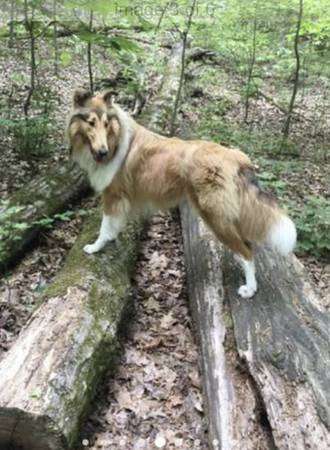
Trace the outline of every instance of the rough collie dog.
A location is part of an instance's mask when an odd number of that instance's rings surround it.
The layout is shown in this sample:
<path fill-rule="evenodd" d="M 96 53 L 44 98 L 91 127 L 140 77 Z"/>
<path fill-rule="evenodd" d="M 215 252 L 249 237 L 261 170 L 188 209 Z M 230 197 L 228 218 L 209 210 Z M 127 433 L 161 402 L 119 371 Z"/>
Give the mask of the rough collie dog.
<path fill-rule="evenodd" d="M 246 283 L 238 289 L 239 295 L 246 298 L 252 297 L 257 289 L 253 256 L 253 248 L 258 244 L 266 243 L 284 255 L 292 251 L 296 240 L 296 230 L 294 224 L 278 206 L 273 198 L 261 190 L 255 178 L 253 165 L 247 155 L 238 150 L 226 148 L 215 143 L 199 140 L 186 141 L 176 138 L 168 138 L 150 131 L 137 123 L 118 106 L 112 103 L 109 93 L 94 95 L 84 91 L 77 91 L 74 95 L 73 109 L 69 118 L 67 130 L 72 156 L 87 173 L 94 189 L 103 195 L 103 217 L 99 234 L 95 242 L 85 246 L 84 251 L 89 254 L 97 252 L 103 248 L 108 241 L 114 240 L 125 225 L 128 217 L 132 214 L 150 207 L 156 210 L 177 206 L 181 200 L 186 199 L 199 214 L 218 239 L 238 255 L 244 270 Z"/>

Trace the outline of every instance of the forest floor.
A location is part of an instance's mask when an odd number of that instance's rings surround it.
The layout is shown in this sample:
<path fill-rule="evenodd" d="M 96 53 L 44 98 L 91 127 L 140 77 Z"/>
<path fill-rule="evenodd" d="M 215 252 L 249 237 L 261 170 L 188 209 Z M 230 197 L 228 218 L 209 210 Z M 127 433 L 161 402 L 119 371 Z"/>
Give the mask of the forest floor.
<path fill-rule="evenodd" d="M 104 450 L 119 449 L 131 450 L 158 448 L 206 449 L 206 423 L 203 412 L 198 365 L 198 350 L 193 338 L 187 301 L 180 226 L 176 213 L 158 215 L 153 218 L 142 242 L 135 281 L 136 312 L 128 335 L 123 341 L 123 352 L 118 369 L 99 392 L 94 408 L 82 431 L 81 447 Z M 308 153 L 318 148 L 324 148 L 324 136 L 315 131 L 309 135 L 305 120 L 294 122 L 293 135 L 302 146 L 303 157 L 278 154 L 271 130 L 278 131 L 283 117 L 277 109 L 262 99 L 251 101 L 249 125 L 242 125 L 243 114 L 238 97 L 237 80 L 218 68 L 196 65 L 189 68 L 192 75 L 186 86 L 185 101 L 181 107 L 178 134 L 203 138 L 242 148 L 259 164 L 261 179 L 266 187 L 274 191 L 285 204 L 294 201 L 296 209 L 303 209 L 310 196 L 317 195 L 329 199 L 327 174 L 330 170 L 321 150 L 315 159 Z M 30 251 L 13 270 L 0 280 L 0 358 L 5 354 L 30 316 L 42 292 L 58 271 L 82 226 L 83 218 L 79 211 L 89 209 L 98 199 L 89 198 L 76 205 L 67 205 L 67 209 L 76 212 L 69 221 L 58 222 L 40 235 L 35 248 Z M 61 71 L 60 77 L 54 77 L 51 62 L 44 64 L 38 75 L 39 82 L 54 99 L 52 121 L 56 124 L 47 143 L 50 150 L 36 159 L 18 152 L 12 135 L 2 134 L 0 158 L 0 195 L 3 200 L 37 174 L 46 171 L 49 165 L 59 164 L 68 157 L 63 138 L 63 128 L 74 88 L 83 85 L 87 78 L 87 69 L 80 56 L 81 49 L 77 48 L 71 63 Z M 2 99 L 10 99 L 5 106 L 11 110 L 11 117 L 22 113 L 22 103 L 27 93 L 24 80 L 18 75 L 27 71 L 27 49 L 22 47 L 15 53 L 0 52 L 0 93 Z M 323 304 L 329 308 L 330 263 L 323 258 L 305 253 L 299 256 L 309 270 L 311 280 L 323 299 Z M 121 66 L 114 64 L 96 68 L 96 78 L 115 78 Z M 310 101 L 310 112 L 322 91 L 305 93 L 306 102 Z M 153 72 L 146 83 L 151 89 L 156 90 L 160 78 Z M 124 90 L 121 97 L 129 106 L 132 100 Z M 40 49 L 42 58 L 47 59 L 47 50 Z M 101 53 L 99 57 L 106 60 L 106 55 Z"/>
<path fill-rule="evenodd" d="M 95 402 L 96 408 L 84 427 L 81 442 L 93 449 L 107 449 L 144 450 L 158 448 L 190 450 L 207 449 L 206 426 L 204 419 L 200 377 L 198 369 L 198 350 L 194 341 L 188 309 L 181 233 L 178 214 L 160 214 L 152 219 L 142 241 L 135 279 L 136 311 L 127 337 L 124 341 L 124 350 L 117 370 L 113 377 L 108 379 L 106 387 L 99 392 Z"/>

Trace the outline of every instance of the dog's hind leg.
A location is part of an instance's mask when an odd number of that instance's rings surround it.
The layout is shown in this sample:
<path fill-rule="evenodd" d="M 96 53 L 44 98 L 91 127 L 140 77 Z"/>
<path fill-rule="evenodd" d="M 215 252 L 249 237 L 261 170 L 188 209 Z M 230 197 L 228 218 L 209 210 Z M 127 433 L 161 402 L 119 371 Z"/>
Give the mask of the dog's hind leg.
<path fill-rule="evenodd" d="M 238 290 L 238 294 L 242 297 L 245 298 L 249 298 L 253 296 L 257 290 L 257 283 L 255 275 L 255 264 L 253 259 L 247 260 L 240 256 L 238 258 L 239 262 L 242 267 L 244 271 L 245 279 L 246 284 L 241 286 Z"/>
<path fill-rule="evenodd" d="M 124 228 L 127 222 L 128 210 L 128 202 L 123 200 L 115 206 L 116 207 L 110 215 L 105 211 L 103 214 L 103 216 L 98 238 L 93 244 L 89 244 L 84 247 L 84 251 L 89 254 L 91 254 L 100 251 L 106 244 L 108 242 L 116 239 L 118 235 Z"/>
<path fill-rule="evenodd" d="M 222 242 L 229 248 L 233 251 L 236 257 L 244 272 L 245 280 L 245 284 L 239 287 L 238 291 L 237 291 L 240 296 L 244 298 L 250 298 L 256 293 L 257 289 L 257 283 L 255 273 L 255 267 L 252 248 L 248 244 L 243 241 L 238 233 L 230 228 L 229 226 L 228 230 L 222 229 L 220 233 L 212 227 L 214 232 L 221 242 Z"/>
<path fill-rule="evenodd" d="M 257 283 L 255 275 L 255 267 L 253 257 L 253 251 L 251 246 L 243 240 L 232 218 L 228 218 L 227 212 L 224 208 L 221 210 L 218 205 L 214 207 L 215 202 L 205 202 L 205 205 L 201 204 L 196 197 L 190 195 L 190 201 L 197 210 L 205 222 L 219 240 L 231 250 L 232 250 L 237 257 L 240 264 L 243 269 L 245 277 L 245 284 L 239 287 L 238 292 L 239 295 L 244 298 L 249 298 L 253 296 L 257 289 Z"/>
<path fill-rule="evenodd" d="M 255 267 L 253 255 L 253 252 L 250 246 L 242 240 L 238 233 L 230 228 L 227 230 L 225 229 L 218 233 L 214 231 L 219 240 L 225 244 L 229 248 L 233 251 L 236 257 L 244 272 L 245 280 L 245 284 L 239 287 L 238 291 L 237 291 L 240 296 L 244 298 L 250 298 L 256 293 L 257 289 L 257 283 L 255 273 Z"/>

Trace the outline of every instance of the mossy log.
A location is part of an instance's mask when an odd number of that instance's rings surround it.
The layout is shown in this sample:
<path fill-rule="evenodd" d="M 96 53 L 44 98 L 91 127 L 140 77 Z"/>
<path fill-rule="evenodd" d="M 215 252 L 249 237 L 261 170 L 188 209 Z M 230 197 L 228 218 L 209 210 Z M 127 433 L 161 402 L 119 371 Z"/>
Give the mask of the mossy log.
<path fill-rule="evenodd" d="M 77 200 L 88 192 L 89 186 L 86 178 L 79 169 L 71 164 L 66 164 L 48 171 L 47 174 L 35 178 L 11 196 L 10 201 L 0 208 L 0 272 L 4 271 L 18 258 L 37 235 L 41 227 L 40 220 L 50 217 L 57 213 L 66 209 L 69 203 Z"/>
<path fill-rule="evenodd" d="M 81 421 L 93 396 L 95 388 L 104 373 L 111 365 L 118 351 L 118 331 L 122 321 L 127 319 L 127 309 L 131 303 L 130 279 L 134 268 L 141 224 L 131 224 L 119 240 L 109 245 L 105 251 L 95 256 L 85 256 L 82 249 L 85 244 L 91 242 L 97 233 L 100 222 L 100 214 L 95 210 L 92 216 L 70 252 L 63 268 L 54 281 L 45 291 L 41 305 L 21 332 L 17 340 L 0 364 L 0 449 L 18 448 L 26 450 L 60 450 L 68 448 L 75 442 Z"/>
<path fill-rule="evenodd" d="M 257 419 L 251 412 L 251 400 L 262 412 L 263 428 L 268 427 L 269 435 L 263 444 L 263 448 L 300 449 L 326 449 L 330 447 L 330 315 L 323 310 L 302 266 L 294 255 L 285 259 L 266 249 L 259 252 L 256 261 L 259 286 L 257 294 L 251 299 L 241 299 L 237 293 L 237 287 L 243 282 L 243 275 L 232 254 L 217 242 L 201 221 L 186 207 L 182 207 L 181 212 L 190 302 L 200 340 L 204 385 L 209 413 L 210 445 L 214 450 L 238 448 L 251 449 L 258 447 L 253 445 L 254 433 L 250 433 L 251 423 Z M 229 305 L 236 341 L 236 364 L 246 370 L 252 383 L 248 386 L 238 385 L 233 372 L 226 342 L 231 320 L 226 315 L 224 305 Z M 248 400 L 245 404 L 241 401 L 244 396 Z"/>

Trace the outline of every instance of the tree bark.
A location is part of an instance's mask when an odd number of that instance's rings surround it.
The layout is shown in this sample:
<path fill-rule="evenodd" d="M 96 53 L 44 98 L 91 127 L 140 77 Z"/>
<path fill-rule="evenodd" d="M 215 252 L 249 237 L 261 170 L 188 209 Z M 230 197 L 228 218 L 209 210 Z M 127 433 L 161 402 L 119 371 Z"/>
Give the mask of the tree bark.
<path fill-rule="evenodd" d="M 250 300 L 238 298 L 237 288 L 242 282 L 242 274 L 232 255 L 207 231 L 204 224 L 186 207 L 182 207 L 181 211 L 189 293 L 189 298 L 200 342 L 204 389 L 209 412 L 210 446 L 213 450 L 258 448 L 305 449 L 315 448 L 322 450 L 330 447 L 330 342 L 329 335 L 330 319 L 307 280 L 307 275 L 295 256 L 285 259 L 267 250 L 260 251 L 256 259 L 259 288 L 257 294 Z M 235 338 L 229 346 L 232 323 Z M 237 367 L 244 368 L 237 377 Z M 215 438 L 220 445 L 213 444 Z"/>
<path fill-rule="evenodd" d="M 70 448 L 76 439 L 79 425 L 87 409 L 96 387 L 104 372 L 111 367 L 118 352 L 118 333 L 122 320 L 127 318 L 127 310 L 131 303 L 130 290 L 130 279 L 134 266 L 138 241 L 139 225 L 132 225 L 122 237 L 97 256 L 87 256 L 83 254 L 83 246 L 91 241 L 97 232 L 100 218 L 95 210 L 93 215 L 72 249 L 63 268 L 43 296 L 42 304 L 20 335 L 18 339 L 0 364 L 0 449 L 10 445 L 29 450 L 59 450 Z"/>
<path fill-rule="evenodd" d="M 226 251 L 224 259 L 223 270 L 228 298 L 230 302 L 238 351 L 241 358 L 245 360 L 263 401 L 276 447 L 283 449 L 306 449 L 315 448 L 321 450 L 330 448 L 330 340 L 329 336 L 330 322 L 329 313 L 323 309 L 319 299 L 308 281 L 307 273 L 294 255 L 286 259 L 268 250 L 262 250 L 256 260 L 259 289 L 253 299 L 245 301 L 237 297 L 236 288 L 239 283 L 240 273 L 231 255 Z"/>
<path fill-rule="evenodd" d="M 59 168 L 57 167 L 45 175 L 36 178 L 14 194 L 9 201 L 0 211 L 0 234 L 1 238 L 0 247 L 0 273 L 9 268 L 11 264 L 15 262 L 28 246 L 35 238 L 41 229 L 40 220 L 46 217 L 50 217 L 66 208 L 67 204 L 80 198 L 88 192 L 88 182 L 78 168 L 68 164 Z M 12 214 L 8 213 L 12 207 L 18 211 Z M 1 229 L 7 231 L 5 235 L 1 237 Z"/>

